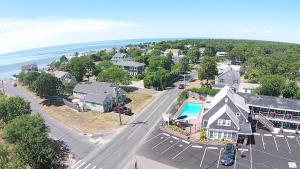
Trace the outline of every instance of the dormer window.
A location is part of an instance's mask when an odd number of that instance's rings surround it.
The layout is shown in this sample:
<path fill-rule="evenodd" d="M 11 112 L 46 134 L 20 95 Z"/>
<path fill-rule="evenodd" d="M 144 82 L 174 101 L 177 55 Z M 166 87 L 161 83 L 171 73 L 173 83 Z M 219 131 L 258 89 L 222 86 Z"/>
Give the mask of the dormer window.
<path fill-rule="evenodd" d="M 220 83 L 224 83 L 226 81 L 224 79 L 220 79 Z"/>

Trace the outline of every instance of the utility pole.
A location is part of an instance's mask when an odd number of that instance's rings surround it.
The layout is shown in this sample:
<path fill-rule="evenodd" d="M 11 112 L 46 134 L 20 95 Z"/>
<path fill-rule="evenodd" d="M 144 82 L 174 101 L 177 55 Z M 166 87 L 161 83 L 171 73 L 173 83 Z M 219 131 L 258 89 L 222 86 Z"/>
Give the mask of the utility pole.
<path fill-rule="evenodd" d="M 117 104 L 118 107 L 119 105 L 119 98 L 118 100 L 119 93 L 119 87 L 120 86 L 116 85 L 116 89 L 115 93 L 116 91 L 116 96 L 115 100 Z M 120 125 L 122 125 L 122 119 L 120 110 L 118 110 L 119 118 Z"/>

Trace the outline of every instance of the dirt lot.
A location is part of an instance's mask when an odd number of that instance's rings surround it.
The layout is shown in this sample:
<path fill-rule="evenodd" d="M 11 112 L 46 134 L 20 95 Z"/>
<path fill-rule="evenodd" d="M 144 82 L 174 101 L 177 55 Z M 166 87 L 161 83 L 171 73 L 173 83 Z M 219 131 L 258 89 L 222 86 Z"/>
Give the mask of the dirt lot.
<path fill-rule="evenodd" d="M 195 81 L 190 83 L 186 88 L 189 89 L 196 88 L 200 88 L 201 86 L 201 84 L 206 83 L 206 80 L 197 80 Z M 213 80 L 209 80 L 209 83 L 213 82 L 211 81 Z"/>

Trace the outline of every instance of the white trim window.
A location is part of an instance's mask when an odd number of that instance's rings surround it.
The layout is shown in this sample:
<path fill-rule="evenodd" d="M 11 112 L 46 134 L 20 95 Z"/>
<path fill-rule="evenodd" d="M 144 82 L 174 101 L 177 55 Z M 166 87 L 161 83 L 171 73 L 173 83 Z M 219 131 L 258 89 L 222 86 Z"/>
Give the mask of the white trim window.
<path fill-rule="evenodd" d="M 218 120 L 217 125 L 224 126 L 231 126 L 231 120 L 219 119 Z"/>

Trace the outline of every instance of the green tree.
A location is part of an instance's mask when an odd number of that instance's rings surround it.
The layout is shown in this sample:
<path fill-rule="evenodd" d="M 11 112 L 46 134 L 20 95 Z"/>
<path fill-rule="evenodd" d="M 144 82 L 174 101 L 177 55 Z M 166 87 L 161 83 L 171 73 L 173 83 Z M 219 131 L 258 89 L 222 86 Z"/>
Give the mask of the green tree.
<path fill-rule="evenodd" d="M 0 145 L 0 169 L 7 169 L 8 167 L 9 159 L 8 148 L 6 146 L 2 145 Z"/>
<path fill-rule="evenodd" d="M 297 86 L 296 82 L 292 81 L 290 82 L 288 82 L 283 88 L 282 93 L 283 97 L 288 98 L 292 98 L 296 97 L 297 93 L 299 90 L 298 86 Z"/>
<path fill-rule="evenodd" d="M 281 94 L 282 89 L 284 88 L 285 78 L 283 76 L 279 75 L 268 75 L 270 76 L 265 76 L 261 81 L 261 85 L 257 90 L 256 92 L 260 93 L 259 94 L 271 96 L 280 96 Z"/>
<path fill-rule="evenodd" d="M 198 71 L 198 76 L 200 80 L 206 79 L 208 84 L 208 80 L 210 79 L 214 79 L 215 75 L 219 74 L 218 73 L 216 59 L 213 57 L 209 57 L 207 56 L 202 59 L 200 67 Z"/>
<path fill-rule="evenodd" d="M 85 76 L 89 77 L 92 73 L 95 68 L 95 66 L 92 60 L 88 57 L 73 57 L 68 64 L 66 70 L 70 73 L 75 77 L 78 82 L 81 82 Z"/>
<path fill-rule="evenodd" d="M 128 73 L 119 68 L 115 66 L 113 66 L 103 71 L 101 71 L 97 77 L 98 82 L 99 81 L 110 82 L 116 84 L 130 84 L 130 78 Z"/>
<path fill-rule="evenodd" d="M 144 86 L 148 88 L 152 86 L 157 89 L 162 90 L 172 81 L 172 77 L 170 73 L 166 70 L 162 68 L 159 68 L 157 71 L 153 72 L 149 71 L 145 73 L 144 82 Z"/>
<path fill-rule="evenodd" d="M 41 73 L 34 71 L 32 72 L 28 72 L 25 76 L 23 80 L 23 82 L 24 84 L 29 86 L 29 88 L 31 88 L 33 84 L 37 79 L 40 75 Z"/>
<path fill-rule="evenodd" d="M 200 55 L 200 50 L 199 52 L 198 48 L 194 48 L 196 49 L 189 50 L 187 54 L 187 57 L 192 61 L 190 62 L 195 63 L 199 61 Z"/>
<path fill-rule="evenodd" d="M 180 72 L 185 74 L 189 69 L 189 58 L 187 57 L 182 57 L 181 59 L 180 57 L 179 64 Z"/>
<path fill-rule="evenodd" d="M 57 78 L 51 75 L 47 74 L 43 73 L 45 74 L 41 74 L 38 78 L 34 83 L 33 85 L 33 89 L 36 93 L 37 95 L 42 97 L 55 96 L 59 95 L 63 89 L 63 85 L 61 81 Z"/>
<path fill-rule="evenodd" d="M 99 73 L 113 66 L 113 65 L 110 61 L 106 60 L 105 60 L 103 61 L 102 61 L 98 64 L 95 66 L 95 70 L 94 70 L 93 74 L 97 76 Z"/>
<path fill-rule="evenodd" d="M 30 109 L 30 104 L 20 97 L 8 97 L 10 98 L 5 97 L 1 97 L 0 100 L 0 117 L 2 120 L 2 121 L 6 123 L 21 115 L 30 114 L 31 110 Z"/>
<path fill-rule="evenodd" d="M 23 115 L 25 116 L 20 116 L 16 118 L 6 125 L 4 129 L 4 138 L 10 143 L 15 144 L 15 151 L 17 159 L 21 159 L 27 164 L 34 169 L 50 168 L 52 163 L 57 159 L 55 150 L 52 146 L 51 142 L 48 138 L 48 130 L 45 125 L 43 119 L 37 115 L 33 116 Z"/>
<path fill-rule="evenodd" d="M 19 82 L 24 83 L 24 79 L 26 75 L 26 73 L 22 72 L 20 72 L 18 76 L 18 78 Z"/>

